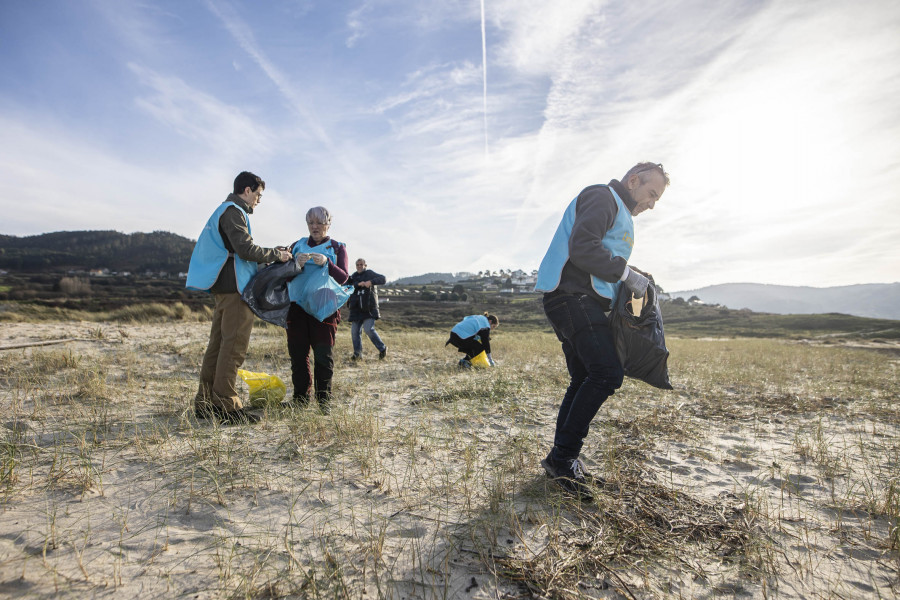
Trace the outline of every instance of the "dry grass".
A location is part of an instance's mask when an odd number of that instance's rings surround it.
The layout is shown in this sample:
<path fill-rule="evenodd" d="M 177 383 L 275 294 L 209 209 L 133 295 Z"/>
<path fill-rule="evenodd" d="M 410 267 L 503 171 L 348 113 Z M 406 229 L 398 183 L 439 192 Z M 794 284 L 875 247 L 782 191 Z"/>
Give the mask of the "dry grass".
<path fill-rule="evenodd" d="M 169 324 L 51 323 L 10 325 L 4 335 L 37 339 L 80 338 L 75 344 L 0 352 L 0 404 L 5 426 L 0 432 L 0 586 L 10 597 L 105 596 L 240 598 L 558 598 L 769 597 L 897 597 L 900 593 L 900 406 L 895 392 L 897 351 L 760 340 L 670 340 L 674 392 L 662 392 L 630 380 L 600 411 L 583 452 L 589 469 L 607 480 L 591 505 L 581 505 L 563 496 L 543 475 L 538 464 L 549 448 L 555 412 L 567 379 L 557 341 L 545 333 L 499 331 L 494 346 L 497 370 L 458 371 L 455 352 L 443 346 L 447 332 L 381 330 L 389 348 L 388 360 L 379 362 L 372 348 L 360 364 L 349 361 L 349 333 L 342 327 L 336 352 L 335 408 L 330 415 L 266 405 L 264 421 L 254 426 L 222 428 L 194 420 L 189 405 L 209 325 L 188 320 Z M 289 383 L 289 365 L 281 329 L 256 327 L 245 369 L 277 373 Z"/>

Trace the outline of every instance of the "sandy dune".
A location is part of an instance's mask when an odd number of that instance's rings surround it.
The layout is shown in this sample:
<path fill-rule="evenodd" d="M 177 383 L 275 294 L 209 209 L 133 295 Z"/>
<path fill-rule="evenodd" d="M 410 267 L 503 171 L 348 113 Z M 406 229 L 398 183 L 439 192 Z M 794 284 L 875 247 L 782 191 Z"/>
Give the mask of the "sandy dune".
<path fill-rule="evenodd" d="M 0 595 L 8 597 L 319 597 L 378 598 L 663 597 L 896 598 L 900 593 L 900 418 L 896 387 L 897 349 L 848 348 L 759 340 L 670 340 L 674 391 L 665 393 L 631 381 L 600 410 L 583 455 L 591 471 L 606 478 L 595 504 L 580 506 L 562 496 L 540 471 L 566 377 L 557 344 L 548 334 L 500 333 L 495 344 L 498 370 L 459 373 L 440 333 L 382 331 L 389 348 L 388 360 L 379 362 L 372 349 L 360 364 L 349 362 L 349 334 L 343 325 L 337 350 L 336 408 L 327 416 L 311 408 L 286 412 L 271 406 L 259 425 L 221 428 L 196 420 L 188 408 L 208 328 L 207 323 L 129 324 L 61 323 L 3 324 L 0 347 L 69 338 L 77 341 L 0 351 L 0 404 L 3 422 L 0 467 Z M 281 330 L 258 327 L 245 368 L 277 373 L 289 383 L 289 368 Z"/>

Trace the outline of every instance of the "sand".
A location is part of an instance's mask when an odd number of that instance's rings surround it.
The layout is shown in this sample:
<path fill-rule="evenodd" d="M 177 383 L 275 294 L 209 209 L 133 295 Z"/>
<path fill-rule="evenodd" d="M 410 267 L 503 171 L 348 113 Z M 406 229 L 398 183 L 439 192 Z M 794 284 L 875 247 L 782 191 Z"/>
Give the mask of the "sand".
<path fill-rule="evenodd" d="M 370 347 L 362 363 L 351 363 L 345 324 L 337 349 L 335 410 L 325 416 L 311 408 L 284 412 L 269 406 L 260 425 L 217 428 L 194 418 L 189 404 L 208 330 L 207 323 L 131 324 L 64 322 L 2 325 L 0 347 L 60 339 L 76 341 L 0 351 L 0 392 L 3 482 L 0 491 L 0 596 L 15 598 L 65 597 L 216 598 L 236 597 L 463 598 L 598 597 L 896 598 L 900 593 L 898 534 L 900 431 L 897 419 L 872 407 L 891 404 L 891 387 L 876 383 L 813 399 L 765 391 L 726 381 L 698 390 L 687 373 L 673 373 L 677 390 L 665 394 L 632 382 L 600 411 L 583 455 L 590 470 L 607 478 L 594 505 L 581 506 L 562 496 L 540 471 L 539 462 L 550 446 L 556 406 L 565 384 L 564 367 L 551 339 L 542 353 L 515 349 L 523 341 L 511 333 L 496 339 L 497 371 L 466 374 L 453 369 L 456 357 L 437 340 L 412 343 L 415 333 L 382 332 L 390 351 L 383 362 Z M 257 328 L 245 369 L 277 372 L 291 387 L 281 331 Z M 575 578 L 563 563 L 589 554 L 596 558 Z M 887 354 L 882 368 L 896 371 L 897 355 Z M 622 534 L 629 519 L 635 520 L 631 537 Z M 635 509 L 643 501 L 658 518 Z M 558 571 L 558 585 L 541 576 Z M 613 539 L 618 547 L 598 559 Z M 695 344 L 729 344 L 728 340 L 709 340 Z M 694 533 L 679 537 L 686 522 Z"/>

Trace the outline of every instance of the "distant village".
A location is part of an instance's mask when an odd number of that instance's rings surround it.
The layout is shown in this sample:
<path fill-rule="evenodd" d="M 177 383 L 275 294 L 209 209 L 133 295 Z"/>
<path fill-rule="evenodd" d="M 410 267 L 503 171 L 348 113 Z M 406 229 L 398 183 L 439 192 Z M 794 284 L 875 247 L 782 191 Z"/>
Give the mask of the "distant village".
<path fill-rule="evenodd" d="M 380 287 L 380 295 L 388 298 L 392 296 L 400 297 L 413 295 L 422 300 L 466 301 L 473 292 L 504 295 L 534 294 L 538 273 L 536 269 L 529 272 L 520 269 L 512 270 L 499 269 L 473 272 L 446 273 L 442 279 L 440 274 L 435 274 L 431 278 L 427 276 L 409 277 L 403 278 Z M 110 277 L 137 277 L 155 279 L 173 279 L 186 280 L 187 272 L 170 273 L 163 271 L 148 271 L 141 273 L 119 272 L 104 268 L 85 271 L 71 270 L 67 272 L 67 276 Z M 660 294 L 660 300 L 669 300 L 669 295 L 664 292 Z M 701 303 L 698 298 L 692 298 L 691 302 Z M 410 280 L 419 281 L 411 284 Z"/>
<path fill-rule="evenodd" d="M 409 283 L 408 280 L 421 280 L 428 276 L 403 278 L 395 282 L 391 282 L 381 287 L 379 293 L 383 296 L 402 296 L 412 294 L 418 294 L 422 300 L 437 300 L 466 301 L 470 293 L 477 292 L 507 294 L 519 294 L 534 293 L 534 286 L 537 281 L 537 270 L 528 273 L 520 269 L 514 270 L 501 269 L 496 271 L 480 271 L 472 273 L 466 271 L 446 276 L 447 281 L 438 275 L 426 282 L 416 283 Z"/>

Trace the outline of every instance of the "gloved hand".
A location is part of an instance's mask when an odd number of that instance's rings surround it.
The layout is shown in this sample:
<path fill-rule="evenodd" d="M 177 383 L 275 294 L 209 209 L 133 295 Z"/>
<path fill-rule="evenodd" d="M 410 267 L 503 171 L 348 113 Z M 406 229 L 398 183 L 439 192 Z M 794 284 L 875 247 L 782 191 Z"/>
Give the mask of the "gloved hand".
<path fill-rule="evenodd" d="M 487 356 L 488 361 L 491 367 L 497 366 L 495 364 L 495 363 L 492 358 L 490 353 L 488 353 Z"/>
<path fill-rule="evenodd" d="M 635 297 L 640 298 L 644 297 L 650 280 L 636 271 L 636 270 L 626 266 L 626 273 L 624 281 L 625 286 L 632 292 Z"/>

